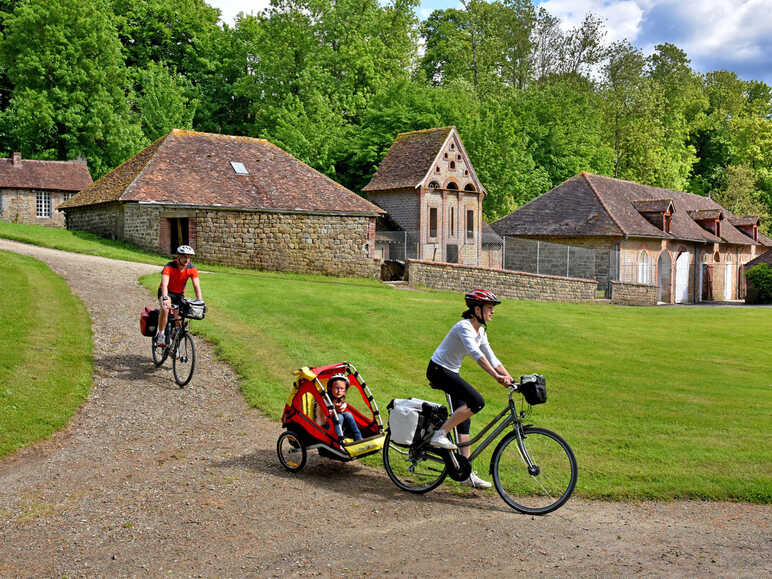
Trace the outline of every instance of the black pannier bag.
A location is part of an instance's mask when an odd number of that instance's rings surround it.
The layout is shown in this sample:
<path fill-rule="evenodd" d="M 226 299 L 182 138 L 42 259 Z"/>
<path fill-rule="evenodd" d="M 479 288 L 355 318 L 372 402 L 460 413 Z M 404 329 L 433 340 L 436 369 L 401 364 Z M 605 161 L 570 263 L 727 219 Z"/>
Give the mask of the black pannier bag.
<path fill-rule="evenodd" d="M 441 426 L 448 419 L 448 411 L 445 406 L 415 398 L 407 399 L 394 399 L 388 404 L 389 414 L 389 423 L 390 440 L 398 444 L 409 446 L 418 443 Z"/>
<path fill-rule="evenodd" d="M 184 299 L 180 308 L 180 312 L 182 316 L 191 319 L 200 320 L 204 319 L 206 312 L 206 306 L 204 300 L 190 300 Z"/>
<path fill-rule="evenodd" d="M 155 336 L 157 330 L 160 310 L 156 309 L 152 309 L 150 306 L 146 306 L 140 316 L 140 329 L 142 336 L 151 337 Z"/>
<path fill-rule="evenodd" d="M 547 399 L 546 383 L 544 375 L 534 374 L 524 375 L 520 377 L 520 385 L 518 389 L 524 396 L 527 403 L 531 405 L 535 405 L 545 403 Z"/>

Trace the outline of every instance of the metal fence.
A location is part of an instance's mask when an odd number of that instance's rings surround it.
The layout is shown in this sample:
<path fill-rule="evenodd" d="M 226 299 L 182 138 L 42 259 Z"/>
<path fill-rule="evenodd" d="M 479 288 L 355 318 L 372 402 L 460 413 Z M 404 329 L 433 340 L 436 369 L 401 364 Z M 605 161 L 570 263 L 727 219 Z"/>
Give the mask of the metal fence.
<path fill-rule="evenodd" d="M 506 237 L 503 249 L 503 269 L 549 275 L 590 279 L 596 279 L 596 253 L 593 249 L 513 237 Z"/>

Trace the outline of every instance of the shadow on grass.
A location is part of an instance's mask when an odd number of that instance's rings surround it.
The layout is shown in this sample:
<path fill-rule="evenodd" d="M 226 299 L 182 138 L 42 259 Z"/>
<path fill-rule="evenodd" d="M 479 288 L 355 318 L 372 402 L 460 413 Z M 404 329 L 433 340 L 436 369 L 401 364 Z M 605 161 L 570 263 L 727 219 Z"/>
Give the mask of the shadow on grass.
<path fill-rule="evenodd" d="M 513 509 L 508 508 L 493 490 L 483 491 L 468 489 L 456 493 L 455 489 L 450 491 L 451 479 L 447 478 L 438 488 L 424 495 L 413 494 L 401 490 L 394 485 L 383 468 L 369 467 L 356 461 L 344 462 L 318 457 L 316 451 L 309 451 L 307 464 L 300 473 L 290 473 L 280 465 L 274 448 L 262 448 L 252 453 L 222 461 L 214 461 L 213 466 L 220 468 L 237 468 L 278 477 L 291 481 L 301 479 L 304 483 L 311 484 L 348 496 L 353 502 L 361 500 L 363 496 L 374 497 L 384 502 L 407 501 L 418 503 L 430 502 L 474 509 L 482 511 L 514 513 Z"/>

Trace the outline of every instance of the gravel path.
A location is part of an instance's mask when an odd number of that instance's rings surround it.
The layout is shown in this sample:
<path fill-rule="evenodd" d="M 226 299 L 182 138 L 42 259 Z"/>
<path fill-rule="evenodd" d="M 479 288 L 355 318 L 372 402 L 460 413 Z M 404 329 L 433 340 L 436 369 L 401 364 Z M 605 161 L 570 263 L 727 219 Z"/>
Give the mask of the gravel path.
<path fill-rule="evenodd" d="M 64 278 L 86 305 L 93 320 L 95 369 L 93 391 L 65 432 L 0 462 L 0 576 L 197 576 L 214 577 L 327 575 L 339 576 L 508 576 L 529 574 L 552 576 L 625 575 L 771 577 L 771 507 L 745 504 L 693 502 L 627 504 L 573 499 L 550 517 L 534 518 L 515 514 L 492 492 L 469 491 L 461 496 L 440 489 L 419 498 L 397 490 L 382 470 L 310 457 L 308 466 L 298 475 L 287 474 L 279 465 L 273 448 L 281 427 L 248 407 L 240 393 L 238 378 L 229 367 L 216 360 L 210 347 L 197 338 L 199 361 L 192 383 L 184 389 L 177 388 L 168 365 L 154 369 L 147 340 L 139 335 L 137 318 L 142 307 L 155 301 L 135 279 L 161 268 L 43 249 L 0 239 L 0 248 L 36 256 Z"/>

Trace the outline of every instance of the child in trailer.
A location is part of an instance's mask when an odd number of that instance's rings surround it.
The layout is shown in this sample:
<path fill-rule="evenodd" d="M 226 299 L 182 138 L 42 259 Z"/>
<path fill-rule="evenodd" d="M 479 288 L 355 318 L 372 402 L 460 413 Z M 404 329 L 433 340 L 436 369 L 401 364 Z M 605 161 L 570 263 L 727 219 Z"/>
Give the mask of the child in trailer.
<path fill-rule="evenodd" d="M 340 418 L 344 436 L 352 438 L 356 441 L 362 440 L 362 435 L 353 414 L 347 410 L 348 405 L 346 401 L 346 392 L 350 384 L 346 375 L 342 374 L 335 374 L 329 380 L 327 384 L 327 390 L 336 413 Z"/>

